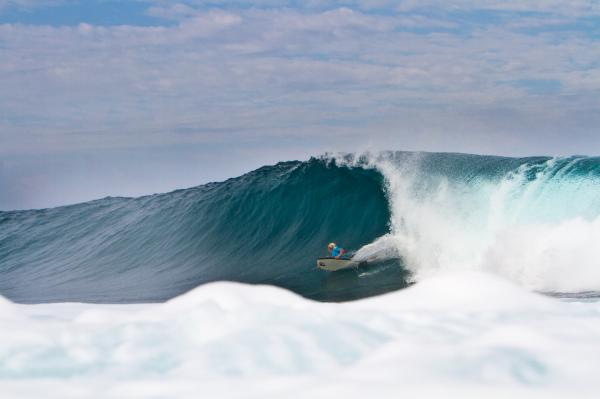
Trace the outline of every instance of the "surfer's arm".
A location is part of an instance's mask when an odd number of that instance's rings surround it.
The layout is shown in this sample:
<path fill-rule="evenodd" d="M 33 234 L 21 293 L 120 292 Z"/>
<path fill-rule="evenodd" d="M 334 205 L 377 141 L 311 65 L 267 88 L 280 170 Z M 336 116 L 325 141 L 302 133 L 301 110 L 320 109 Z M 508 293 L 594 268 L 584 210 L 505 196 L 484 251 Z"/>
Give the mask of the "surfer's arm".
<path fill-rule="evenodd" d="M 339 255 L 338 255 L 334 258 L 339 259 L 340 259 L 342 255 L 346 252 L 344 249 L 341 249 Z"/>

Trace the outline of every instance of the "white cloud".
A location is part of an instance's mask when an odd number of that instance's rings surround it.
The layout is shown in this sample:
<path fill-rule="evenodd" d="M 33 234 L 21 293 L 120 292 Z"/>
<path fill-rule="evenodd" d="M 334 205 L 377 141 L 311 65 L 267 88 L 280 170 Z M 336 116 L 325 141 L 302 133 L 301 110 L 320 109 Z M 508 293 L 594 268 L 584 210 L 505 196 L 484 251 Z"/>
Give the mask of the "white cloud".
<path fill-rule="evenodd" d="M 593 40 L 578 32 L 545 33 L 533 36 L 522 34 L 508 26 L 479 26 L 466 35 L 444 32 L 413 33 L 410 28 L 436 25 L 452 28 L 457 22 L 433 19 L 418 14 L 376 15 L 345 7 L 321 11 L 282 9 L 194 10 L 189 6 L 164 7 L 150 12 L 183 19 L 175 26 L 153 27 L 118 26 L 106 27 L 83 24 L 73 27 L 1 25 L 0 102 L 0 117 L 0 154 L 94 148 L 121 148 L 144 145 L 258 141 L 273 142 L 302 137 L 327 149 L 336 142 L 352 146 L 367 142 L 406 148 L 492 152 L 489 146 L 496 145 L 501 153 L 511 152 L 500 139 L 487 141 L 480 137 L 504 137 L 507 143 L 521 142 L 524 153 L 542 142 L 548 152 L 565 150 L 559 132 L 577 118 L 570 137 L 587 134 L 598 122 L 588 110 L 598 108 L 600 49 Z M 512 82 L 529 80 L 559 81 L 562 91 L 545 97 Z"/>
<path fill-rule="evenodd" d="M 567 1 L 559 0 L 481 0 L 477 1 L 469 0 L 455 0 L 450 3 L 443 0 L 402 0 L 397 9 L 401 11 L 413 11 L 419 9 L 435 7 L 440 10 L 484 10 L 507 11 L 530 12 L 536 12 L 574 16 L 598 15 L 600 12 L 600 3 L 596 0 L 571 0 Z"/>
<path fill-rule="evenodd" d="M 179 5 L 204 8 L 217 7 L 260 8 L 264 7 L 273 8 L 283 8 L 281 7 L 312 9 L 333 9 L 341 7 L 348 7 L 365 11 L 372 10 L 389 10 L 394 9 L 404 12 L 426 9 L 434 9 L 438 12 L 465 10 L 484 10 L 528 12 L 537 12 L 575 16 L 596 15 L 600 13 L 600 3 L 596 0 L 480 0 L 456 0 L 452 1 L 442 0 L 316 0 L 294 1 L 266 0 L 255 0 L 251 2 L 240 0 L 181 0 Z M 164 0 L 146 0 L 151 3 L 166 7 L 172 8 L 172 3 Z"/>

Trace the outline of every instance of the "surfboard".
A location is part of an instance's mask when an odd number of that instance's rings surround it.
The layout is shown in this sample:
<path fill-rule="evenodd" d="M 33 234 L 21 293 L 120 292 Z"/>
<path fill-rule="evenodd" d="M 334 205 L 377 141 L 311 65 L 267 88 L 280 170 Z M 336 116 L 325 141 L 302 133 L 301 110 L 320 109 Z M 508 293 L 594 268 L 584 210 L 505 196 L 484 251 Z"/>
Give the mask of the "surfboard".
<path fill-rule="evenodd" d="M 346 259 L 342 258 L 338 259 L 331 257 L 327 257 L 323 258 L 317 258 L 317 267 L 323 270 L 331 271 L 335 271 L 349 268 L 358 266 L 358 262 L 355 262 L 350 259 Z"/>
<path fill-rule="evenodd" d="M 337 259 L 333 257 L 326 257 L 317 259 L 317 268 L 328 271 L 334 271 L 365 266 L 378 259 L 378 255 L 374 255 L 366 259 L 363 259 L 359 261 L 351 258 L 343 258 Z"/>

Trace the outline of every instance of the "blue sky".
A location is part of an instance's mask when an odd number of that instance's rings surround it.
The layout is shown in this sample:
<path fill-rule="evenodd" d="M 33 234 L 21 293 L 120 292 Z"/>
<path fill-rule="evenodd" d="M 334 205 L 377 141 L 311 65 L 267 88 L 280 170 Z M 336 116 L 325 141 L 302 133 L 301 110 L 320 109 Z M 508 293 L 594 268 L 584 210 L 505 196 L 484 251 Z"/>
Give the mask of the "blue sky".
<path fill-rule="evenodd" d="M 540 155 L 598 154 L 600 146 L 600 1 L 578 0 L 467 1 L 409 0 L 208 1 L 138 1 L 0 0 L 0 209 L 52 206 L 110 195 L 138 195 L 194 185 L 234 176 L 266 163 L 290 159 L 302 159 L 328 151 L 357 151 L 387 149 L 447 151 L 510 155 Z"/>

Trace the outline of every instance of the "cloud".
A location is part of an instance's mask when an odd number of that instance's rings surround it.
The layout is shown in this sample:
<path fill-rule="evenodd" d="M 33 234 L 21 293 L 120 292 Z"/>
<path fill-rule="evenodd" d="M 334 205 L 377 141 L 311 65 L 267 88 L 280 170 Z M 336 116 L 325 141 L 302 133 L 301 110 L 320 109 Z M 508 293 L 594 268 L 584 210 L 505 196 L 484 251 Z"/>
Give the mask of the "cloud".
<path fill-rule="evenodd" d="M 510 0 L 506 1 L 492 0 L 483 0 L 479 1 L 467 0 L 457 0 L 450 3 L 442 0 L 402 0 L 396 9 L 403 12 L 413 11 L 426 8 L 434 8 L 446 11 L 473 11 L 482 10 L 512 12 L 532 12 L 571 16 L 588 16 L 600 14 L 600 4 L 595 0 L 573 0 L 569 1 L 555 0 Z"/>
<path fill-rule="evenodd" d="M 275 0 L 255 0 L 251 2 L 239 0 L 182 0 L 177 4 L 188 7 L 201 8 L 214 8 L 212 7 L 245 9 L 252 8 L 289 8 L 311 10 L 321 10 L 345 7 L 366 11 L 375 10 L 396 10 L 402 12 L 412 12 L 425 9 L 434 9 L 439 12 L 466 11 L 479 11 L 483 10 L 509 12 L 534 12 L 575 16 L 596 15 L 600 14 L 600 3 L 595 0 L 573 0 L 569 1 L 557 0 L 482 0 L 478 1 L 470 0 L 457 0 L 450 2 L 443 0 L 327 0 L 289 0 L 285 1 Z M 161 0 L 148 0 L 149 3 L 161 6 L 171 7 L 172 2 Z"/>
<path fill-rule="evenodd" d="M 365 8 L 390 6 L 385 2 L 312 2 L 309 8 L 253 7 L 229 7 L 232 3 L 219 2 L 221 8 L 210 8 L 218 2 L 154 3 L 147 13 L 176 21 L 168 26 L 98 26 L 87 24 L 59 27 L 0 24 L 0 45 L 3 61 L 0 65 L 0 117 L 0 154 L 6 154 L 179 144 L 273 142 L 304 137 L 326 150 L 340 141 L 349 146 L 375 143 L 406 148 L 495 152 L 480 137 L 506 137 L 506 142 L 520 142 L 524 153 L 542 142 L 548 152 L 564 150 L 559 131 L 575 118 L 579 118 L 571 137 L 585 136 L 597 121 L 588 113 L 597 107 L 600 50 L 594 37 L 580 31 L 526 33 L 519 26 L 478 23 L 465 27 L 456 19 L 411 11 L 411 3 L 405 1 L 402 13 L 370 13 Z M 532 88 L 538 82 L 555 82 L 551 91 Z M 510 6 L 487 0 L 481 7 L 500 9 Z M 543 9 L 539 2 L 524 2 L 524 7 Z M 474 7 L 471 3 L 458 1 L 455 7 Z M 510 148 L 497 143 L 500 152 L 510 153 Z M 435 5 L 434 0 L 418 4 Z M 531 82 L 527 84 L 510 84 L 506 82 Z M 539 22 L 551 17 L 536 17 Z"/>

